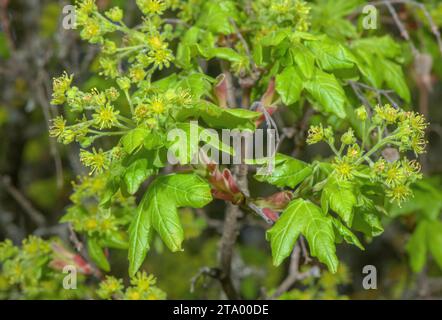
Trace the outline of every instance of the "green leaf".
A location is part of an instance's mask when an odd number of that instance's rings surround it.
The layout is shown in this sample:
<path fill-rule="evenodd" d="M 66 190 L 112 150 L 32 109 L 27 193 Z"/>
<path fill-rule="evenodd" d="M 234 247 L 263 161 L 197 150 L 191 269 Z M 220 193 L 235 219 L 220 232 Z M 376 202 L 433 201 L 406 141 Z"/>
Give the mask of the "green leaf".
<path fill-rule="evenodd" d="M 407 243 L 406 247 L 406 251 L 408 252 L 410 260 L 409 260 L 411 268 L 415 273 L 421 272 L 426 262 L 427 252 L 427 231 L 428 221 L 421 221 L 417 226 L 415 230 Z"/>
<path fill-rule="evenodd" d="M 357 210 L 353 220 L 352 228 L 358 231 L 362 232 L 368 236 L 377 236 L 383 233 L 384 230 L 382 225 L 381 220 L 374 207 L 371 211 L 366 211 L 363 209 L 359 209 Z"/>
<path fill-rule="evenodd" d="M 100 239 L 99 243 L 101 247 L 106 247 L 116 249 L 128 250 L 128 241 L 126 235 L 121 232 L 116 231 L 106 235 L 104 238 Z"/>
<path fill-rule="evenodd" d="M 332 273 L 337 272 L 338 260 L 336 256 L 335 239 L 332 223 L 330 217 L 324 216 L 320 208 L 308 200 L 297 199 L 292 201 L 275 224 L 267 233 L 267 237 L 271 244 L 273 258 L 273 262 L 276 266 L 280 265 L 283 260 L 290 255 L 297 240 L 300 234 L 304 235 L 308 242 L 312 256 L 318 257 L 320 261 L 326 264 Z"/>
<path fill-rule="evenodd" d="M 211 1 L 205 2 L 200 12 L 201 12 L 196 22 L 196 26 L 204 28 L 214 33 L 220 33 L 226 35 L 236 32 L 234 28 L 229 19 L 237 20 L 238 12 L 236 8 L 235 2 L 232 1 L 222 0 L 219 1 Z"/>
<path fill-rule="evenodd" d="M 345 241 L 350 244 L 352 244 L 356 246 L 362 250 L 365 250 L 359 240 L 354 233 L 349 230 L 342 222 L 335 218 L 332 218 L 333 225 L 340 236 L 342 236 Z"/>
<path fill-rule="evenodd" d="M 433 221 L 430 223 L 428 223 L 427 230 L 428 230 L 427 239 L 427 243 L 429 250 L 433 256 L 434 260 L 441 270 L 442 270 L 442 223 L 439 221 Z"/>
<path fill-rule="evenodd" d="M 128 191 L 131 195 L 135 194 L 138 190 L 140 185 L 150 176 L 156 172 L 153 168 L 152 164 L 149 163 L 148 159 L 142 158 L 136 160 L 127 167 L 125 171 L 123 179 L 126 185 Z"/>
<path fill-rule="evenodd" d="M 321 204 L 324 212 L 327 212 L 329 207 L 338 214 L 341 218 L 348 226 L 352 226 L 353 216 L 353 208 L 357 202 L 356 196 L 354 195 L 353 186 L 350 182 L 346 181 L 339 181 L 332 175 L 328 180 L 323 189 L 321 196 Z"/>
<path fill-rule="evenodd" d="M 151 150 L 162 146 L 165 144 L 163 142 L 165 138 L 164 135 L 161 134 L 157 132 L 149 132 L 149 133 L 145 138 L 143 144 L 143 145 L 147 150 Z"/>
<path fill-rule="evenodd" d="M 110 265 L 103 251 L 103 249 L 98 243 L 96 239 L 92 238 L 88 238 L 87 243 L 88 253 L 93 262 L 101 269 L 107 272 L 111 271 L 110 270 Z"/>
<path fill-rule="evenodd" d="M 278 29 L 271 32 L 265 36 L 261 39 L 260 44 L 265 47 L 273 46 L 277 46 L 278 45 L 285 39 L 289 36 L 292 31 L 290 29 L 286 28 L 287 29 L 281 28 L 283 29 Z"/>
<path fill-rule="evenodd" d="M 295 48 L 291 48 L 290 51 L 291 50 L 294 61 L 301 71 L 304 77 L 308 79 L 309 79 L 313 76 L 314 70 L 315 57 L 314 56 L 309 49 L 302 45 L 300 45 Z"/>
<path fill-rule="evenodd" d="M 352 53 L 340 43 L 329 39 L 323 39 L 319 41 L 306 42 L 306 46 L 311 49 L 312 52 L 316 58 L 316 60 L 321 69 L 329 71 L 352 68 L 356 60 Z"/>
<path fill-rule="evenodd" d="M 223 47 L 215 47 L 217 48 L 212 48 L 208 50 L 206 57 L 206 58 L 210 59 L 211 58 L 217 58 L 225 60 L 232 62 L 238 62 L 242 60 L 242 56 L 237 52 L 231 48 Z"/>
<path fill-rule="evenodd" d="M 181 79 L 178 83 L 178 86 L 191 91 L 192 95 L 196 98 L 200 98 L 201 96 L 209 94 L 212 88 L 212 84 L 213 80 L 210 76 L 200 73 L 193 73 Z"/>
<path fill-rule="evenodd" d="M 291 105 L 299 100 L 302 89 L 302 80 L 298 72 L 294 66 L 286 67 L 282 73 L 276 76 L 276 90 L 281 97 L 282 100 L 285 105 Z"/>
<path fill-rule="evenodd" d="M 386 60 L 381 60 L 380 63 L 382 64 L 383 72 L 383 76 L 388 88 L 392 89 L 402 98 L 407 102 L 410 102 L 411 97 L 410 92 L 405 79 L 401 66 L 393 62 Z"/>
<path fill-rule="evenodd" d="M 199 208 L 204 206 L 209 203 L 212 199 L 210 187 L 202 178 L 194 174 L 173 174 L 165 176 L 159 177 L 152 183 L 140 202 L 135 219 L 133 221 L 129 231 L 129 251 L 130 275 L 134 275 L 141 265 L 146 255 L 149 248 L 150 237 L 152 236 L 152 229 L 158 232 L 163 241 L 170 250 L 174 252 L 181 250 L 181 244 L 183 240 L 183 230 L 178 215 L 177 208 L 182 207 L 190 207 Z"/>
<path fill-rule="evenodd" d="M 125 135 L 122 137 L 121 141 L 124 151 L 128 153 L 129 154 L 133 153 L 135 150 L 142 146 L 146 137 L 149 133 L 149 129 L 145 128 L 138 127 L 130 131 Z"/>
<path fill-rule="evenodd" d="M 369 37 L 356 40 L 352 43 L 352 47 L 356 49 L 360 52 L 364 52 L 374 54 L 379 58 L 382 57 L 393 59 L 394 58 L 402 55 L 402 48 L 400 44 L 388 35 L 380 37 Z"/>
<path fill-rule="evenodd" d="M 256 180 L 263 182 L 267 182 L 274 185 L 278 187 L 288 187 L 292 188 L 292 189 L 306 178 L 312 174 L 312 168 L 308 164 L 304 162 L 288 156 L 281 154 L 277 154 L 275 158 L 275 166 L 272 171 L 269 175 L 255 175 Z"/>
<path fill-rule="evenodd" d="M 262 113 L 240 108 L 221 108 L 216 105 L 206 101 L 199 104 L 199 108 L 194 110 L 195 111 L 195 115 L 201 117 L 206 124 L 211 128 L 224 129 L 247 129 L 254 130 L 256 129 L 255 122 L 261 115 Z"/>
<path fill-rule="evenodd" d="M 151 219 L 148 209 L 149 205 L 148 201 L 149 201 L 148 193 L 146 193 L 138 206 L 136 215 L 129 228 L 129 247 L 128 251 L 129 267 L 129 275 L 134 276 L 142 264 L 150 247 L 150 243 L 153 235 L 153 230 L 150 219 Z"/>
<path fill-rule="evenodd" d="M 336 79 L 334 75 L 326 73 L 316 68 L 316 72 L 313 78 L 305 83 L 304 87 L 319 104 L 324 107 L 325 111 L 332 113 L 336 115 L 340 118 L 345 118 L 346 116 L 344 105 L 346 100 L 345 92 L 339 83 Z"/>

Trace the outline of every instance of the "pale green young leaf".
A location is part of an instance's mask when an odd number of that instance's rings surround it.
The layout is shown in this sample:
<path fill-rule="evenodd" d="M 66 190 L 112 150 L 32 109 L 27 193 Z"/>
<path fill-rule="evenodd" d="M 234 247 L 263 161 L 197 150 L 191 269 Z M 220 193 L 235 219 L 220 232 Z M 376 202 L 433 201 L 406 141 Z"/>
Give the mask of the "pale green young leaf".
<path fill-rule="evenodd" d="M 308 80 L 304 85 L 306 89 L 311 95 L 316 102 L 324 108 L 324 111 L 335 114 L 340 118 L 345 118 L 346 115 L 344 106 L 346 99 L 345 93 L 342 87 L 336 79 L 334 75 L 326 73 L 318 69 L 317 68 L 315 74 L 312 79 Z"/>
<path fill-rule="evenodd" d="M 125 152 L 129 154 L 133 153 L 135 150 L 142 146 L 146 137 L 149 133 L 149 131 L 147 128 L 137 127 L 129 132 L 121 138 L 121 143 Z"/>
<path fill-rule="evenodd" d="M 96 265 L 101 269 L 107 272 L 111 271 L 110 270 L 110 265 L 104 253 L 103 249 L 95 238 L 88 238 L 87 243 L 88 254 L 89 256 Z"/>
<path fill-rule="evenodd" d="M 400 65 L 399 65 L 394 62 L 386 60 L 380 60 L 383 68 L 383 76 L 385 81 L 388 88 L 393 90 L 402 98 L 409 103 L 411 98 L 409 89 L 407 84 L 405 78 L 404 74 Z"/>
<path fill-rule="evenodd" d="M 382 224 L 380 217 L 375 208 L 369 210 L 358 208 L 354 216 L 353 221 L 352 228 L 365 234 L 370 237 L 377 236 L 383 233 L 384 230 Z"/>
<path fill-rule="evenodd" d="M 337 272 L 338 260 L 336 256 L 335 237 L 331 219 L 323 214 L 320 208 L 308 200 L 296 199 L 291 202 L 271 229 L 267 233 L 267 237 L 271 244 L 274 265 L 280 265 L 283 260 L 289 256 L 300 234 L 305 236 L 309 244 L 311 254 L 327 265 L 330 271 L 333 273 Z"/>
<path fill-rule="evenodd" d="M 305 78 L 309 79 L 313 76 L 314 70 L 315 57 L 311 51 L 303 45 L 299 45 L 294 48 L 290 48 L 295 64 L 298 66 L 302 73 Z"/>
<path fill-rule="evenodd" d="M 425 264 L 428 250 L 427 242 L 428 222 L 426 221 L 422 221 L 418 223 L 418 224 L 412 235 L 408 241 L 406 246 L 406 250 L 409 256 L 411 269 L 416 273 L 420 272 L 423 268 Z"/>
<path fill-rule="evenodd" d="M 362 250 L 365 250 L 363 246 L 360 242 L 356 235 L 342 223 L 342 222 L 335 218 L 332 218 L 333 225 L 338 233 L 347 243 L 352 244 L 356 246 Z"/>
<path fill-rule="evenodd" d="M 328 71 L 331 71 L 339 69 L 343 69 L 352 68 L 356 60 L 352 53 L 348 49 L 338 42 L 328 39 L 324 39 L 320 41 L 315 41 L 307 42 L 306 45 L 312 52 L 316 58 L 316 60 L 321 69 Z"/>
<path fill-rule="evenodd" d="M 288 187 L 293 188 L 300 183 L 309 176 L 311 175 L 312 171 L 311 166 L 304 162 L 300 160 L 281 154 L 277 154 L 274 161 L 275 166 L 272 170 L 268 175 L 255 175 L 256 180 L 263 182 L 267 182 L 274 185 L 278 187 Z"/>
<path fill-rule="evenodd" d="M 280 96 L 282 101 L 286 105 L 291 105 L 299 100 L 302 89 L 302 79 L 294 66 L 289 66 L 284 69 L 282 73 L 276 76 L 276 90 Z"/>
<path fill-rule="evenodd" d="M 208 184 L 201 178 L 194 174 L 173 174 L 157 178 L 149 187 L 140 204 L 135 218 L 129 231 L 129 251 L 130 273 L 133 274 L 137 271 L 145 257 L 149 247 L 149 239 L 153 229 L 158 233 L 165 244 L 173 252 L 181 250 L 181 246 L 183 239 L 183 230 L 179 218 L 177 208 L 182 207 L 190 207 L 199 208 L 204 206 L 209 203 L 212 199 L 210 188 Z"/>
<path fill-rule="evenodd" d="M 427 244 L 433 258 L 437 265 L 442 269 L 442 223 L 439 221 L 433 221 L 428 223 L 427 230 Z"/>
<path fill-rule="evenodd" d="M 338 214 L 341 218 L 348 226 L 352 226 L 353 216 L 353 209 L 357 202 L 353 186 L 350 182 L 346 181 L 339 181 L 332 175 L 328 180 L 324 187 L 322 191 L 321 198 L 321 204 L 323 207 L 323 209 L 326 213 L 329 207 Z"/>

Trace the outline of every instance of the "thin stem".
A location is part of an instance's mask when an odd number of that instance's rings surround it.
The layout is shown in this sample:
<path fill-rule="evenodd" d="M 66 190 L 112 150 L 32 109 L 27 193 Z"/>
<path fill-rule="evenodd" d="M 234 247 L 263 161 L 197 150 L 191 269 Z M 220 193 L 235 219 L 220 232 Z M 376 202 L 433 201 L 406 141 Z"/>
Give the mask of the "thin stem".
<path fill-rule="evenodd" d="M 125 96 L 128 102 L 130 107 L 131 115 L 135 114 L 134 113 L 134 109 L 133 104 L 128 91 L 126 90 L 124 90 Z"/>

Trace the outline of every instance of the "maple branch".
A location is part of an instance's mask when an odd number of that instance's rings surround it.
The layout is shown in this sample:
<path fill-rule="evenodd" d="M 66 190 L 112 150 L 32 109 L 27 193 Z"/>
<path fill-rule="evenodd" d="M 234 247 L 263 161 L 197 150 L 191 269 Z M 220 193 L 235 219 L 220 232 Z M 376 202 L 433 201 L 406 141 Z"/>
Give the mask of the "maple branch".
<path fill-rule="evenodd" d="M 46 222 L 44 215 L 36 209 L 35 209 L 31 203 L 16 187 L 12 185 L 10 177 L 6 176 L 1 177 L 1 182 L 7 191 L 22 208 L 24 211 L 37 226 L 40 227 L 45 226 Z"/>
<path fill-rule="evenodd" d="M 285 278 L 276 290 L 274 294 L 269 299 L 276 299 L 284 293 L 288 291 L 296 282 L 296 281 L 305 279 L 311 276 L 317 276 L 319 271 L 318 267 L 314 266 L 304 273 L 299 271 L 301 251 L 301 246 L 298 244 L 296 244 L 292 252 L 291 257 L 289 269 L 287 277 Z"/>

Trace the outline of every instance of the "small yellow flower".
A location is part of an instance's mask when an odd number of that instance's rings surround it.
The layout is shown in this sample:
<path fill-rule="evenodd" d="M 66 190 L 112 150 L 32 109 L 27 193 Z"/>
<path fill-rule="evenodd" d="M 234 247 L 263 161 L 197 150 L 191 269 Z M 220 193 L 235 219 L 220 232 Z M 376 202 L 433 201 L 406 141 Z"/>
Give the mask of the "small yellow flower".
<path fill-rule="evenodd" d="M 359 107 L 355 112 L 357 117 L 357 118 L 363 121 L 365 121 L 366 120 L 368 115 L 367 116 L 367 112 L 364 106 Z"/>
<path fill-rule="evenodd" d="M 386 163 L 385 159 L 382 158 L 380 159 L 374 163 L 373 168 L 374 172 L 378 175 L 379 175 L 383 174 L 387 166 L 387 161 Z"/>
<path fill-rule="evenodd" d="M 90 167 L 91 167 L 91 171 L 90 174 L 103 172 L 103 170 L 108 168 L 108 160 L 107 156 L 101 149 L 97 152 L 94 147 L 93 152 L 89 152 L 85 150 L 81 150 L 80 153 L 80 160 L 85 166 Z"/>
<path fill-rule="evenodd" d="M 118 124 L 117 116 L 120 112 L 113 109 L 115 108 L 112 105 L 108 104 L 108 105 L 100 107 L 93 115 L 93 119 L 95 120 L 95 124 L 101 129 L 106 128 L 110 128 Z"/>
<path fill-rule="evenodd" d="M 137 122 L 138 123 L 148 118 L 149 116 L 149 109 L 148 105 L 144 104 L 140 104 L 135 108 L 134 113 L 134 118 Z"/>
<path fill-rule="evenodd" d="M 321 124 L 318 126 L 312 126 L 310 127 L 308 132 L 307 143 L 310 144 L 315 144 L 323 140 L 324 138 L 324 131 L 322 126 Z"/>
<path fill-rule="evenodd" d="M 131 77 L 132 82 L 136 83 L 142 81 L 146 76 L 146 71 L 140 66 L 134 66 L 130 69 L 129 73 L 130 79 Z"/>
<path fill-rule="evenodd" d="M 98 222 L 96 218 L 87 218 L 84 222 L 84 229 L 87 231 L 96 231 L 98 228 Z"/>
<path fill-rule="evenodd" d="M 420 154 L 425 153 L 425 150 L 427 142 L 422 136 L 414 136 L 411 140 L 411 147 L 415 154 Z"/>
<path fill-rule="evenodd" d="M 356 138 L 355 138 L 353 129 L 349 128 L 348 131 L 343 134 L 341 138 L 341 142 L 346 145 L 354 144 L 356 142 Z"/>
<path fill-rule="evenodd" d="M 62 104 L 66 101 L 66 97 L 65 95 L 68 90 L 69 89 L 73 79 L 73 75 L 68 76 L 66 72 L 60 77 L 56 78 L 53 79 L 53 90 L 51 104 L 58 105 Z"/>
<path fill-rule="evenodd" d="M 383 106 L 376 105 L 378 106 L 375 107 L 375 111 L 378 117 L 386 121 L 387 124 L 391 124 L 395 123 L 399 116 L 399 111 L 391 106 L 392 105 L 387 104 Z"/>
<path fill-rule="evenodd" d="M 51 249 L 50 250 L 50 245 L 42 239 L 32 235 L 27 238 L 23 240 L 23 243 L 22 248 L 25 253 L 31 255 L 33 255 L 37 253 L 49 253 Z"/>
<path fill-rule="evenodd" d="M 150 47 L 154 50 L 158 50 L 164 48 L 166 46 L 159 36 L 150 36 L 147 41 Z"/>
<path fill-rule="evenodd" d="M 101 32 L 100 25 L 98 21 L 92 18 L 90 18 L 86 20 L 84 24 L 83 29 L 81 32 L 81 36 L 86 40 L 93 40 L 97 37 L 100 36 Z"/>
<path fill-rule="evenodd" d="M 136 2 L 138 6 L 143 13 L 148 15 L 151 14 L 155 14 L 159 15 L 163 13 L 163 12 L 167 7 L 167 6 L 164 1 L 160 0 L 137 0 Z"/>
<path fill-rule="evenodd" d="M 156 278 L 152 275 L 147 275 L 144 271 L 142 272 L 138 272 L 131 280 L 131 284 L 137 287 L 140 292 L 147 292 L 150 288 L 152 286 L 156 283 Z"/>
<path fill-rule="evenodd" d="M 137 288 L 129 288 L 126 290 L 125 297 L 128 300 L 140 300 L 142 298 L 140 292 L 138 292 Z"/>
<path fill-rule="evenodd" d="M 111 101 L 113 101 L 117 100 L 120 94 L 116 88 L 115 87 L 111 87 L 108 89 L 106 89 L 105 94 L 106 98 Z"/>
<path fill-rule="evenodd" d="M 173 60 L 173 56 L 170 50 L 165 48 L 161 48 L 161 49 L 150 51 L 148 55 L 148 62 L 150 63 L 154 63 L 154 65 L 158 67 L 160 70 L 164 67 L 168 68 L 170 66 L 170 62 Z"/>
<path fill-rule="evenodd" d="M 97 10 L 97 8 L 95 4 L 95 0 L 82 0 L 77 3 L 77 11 L 81 11 L 82 14 L 88 15 L 92 13 Z"/>
<path fill-rule="evenodd" d="M 103 218 L 100 222 L 100 231 L 102 232 L 106 232 L 114 230 L 116 230 L 116 225 L 115 220 L 113 216 L 108 216 L 110 217 Z"/>
<path fill-rule="evenodd" d="M 347 157 L 350 159 L 354 160 L 358 158 L 360 156 L 361 152 L 360 148 L 358 144 L 353 144 L 355 145 L 350 146 L 347 151 Z"/>
<path fill-rule="evenodd" d="M 410 188 L 406 185 L 402 184 L 394 187 L 386 191 L 386 195 L 392 200 L 390 201 L 396 201 L 399 205 L 404 201 L 411 196 L 412 196 L 412 192 Z"/>
<path fill-rule="evenodd" d="M 58 137 L 61 135 L 62 135 L 66 128 L 66 120 L 61 116 L 57 116 L 56 118 L 52 120 L 52 124 L 49 131 L 49 135 L 52 137 Z"/>
<path fill-rule="evenodd" d="M 149 110 L 153 113 L 159 115 L 163 114 L 165 112 L 167 105 L 163 98 L 162 98 L 158 96 L 150 100 L 149 105 Z"/>
<path fill-rule="evenodd" d="M 99 284 L 99 288 L 97 291 L 98 296 L 103 299 L 110 299 L 114 294 L 119 293 L 120 293 L 123 288 L 122 280 L 116 278 L 112 276 L 106 276 L 105 280 L 104 280 Z"/>
<path fill-rule="evenodd" d="M 395 186 L 403 183 L 405 179 L 404 171 L 402 169 L 400 162 L 396 161 L 396 162 L 388 164 L 384 176 L 385 174 L 385 183 L 390 186 Z"/>
<path fill-rule="evenodd" d="M 353 178 L 354 174 L 354 169 L 353 165 L 349 163 L 344 159 L 337 159 L 333 165 L 334 168 L 337 175 L 338 179 L 343 180 L 349 180 Z"/>
<path fill-rule="evenodd" d="M 110 9 L 104 14 L 113 21 L 118 22 L 122 20 L 123 18 L 123 11 L 118 7 L 114 7 Z"/>

